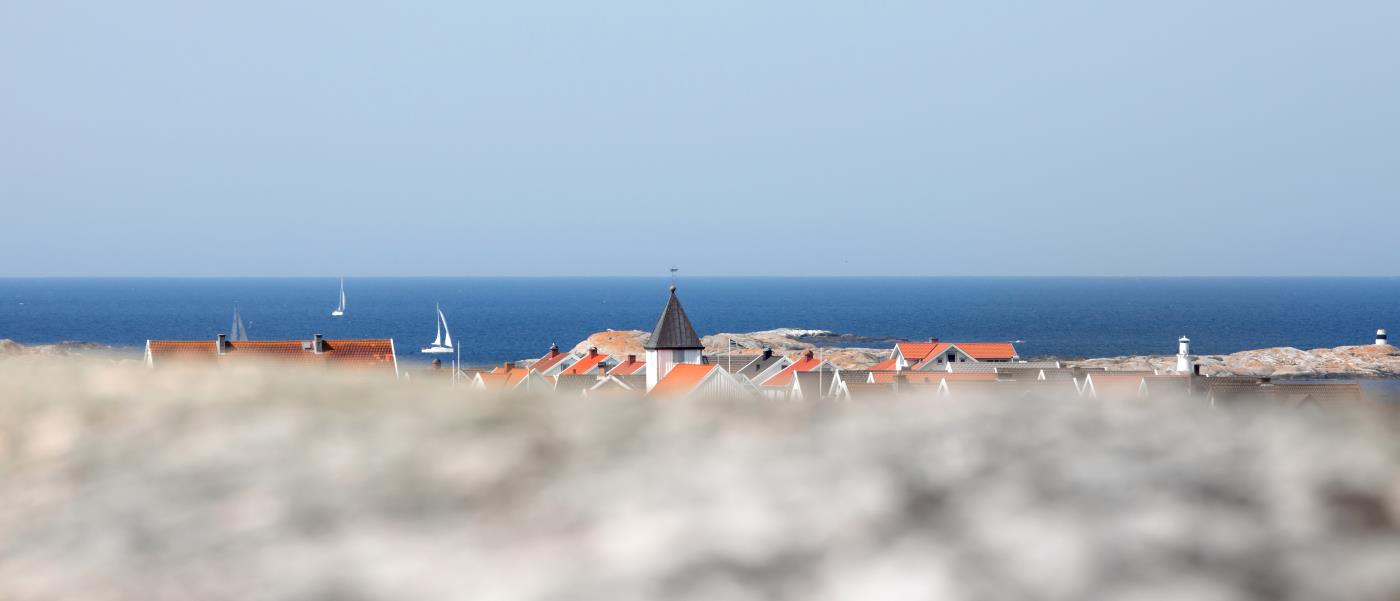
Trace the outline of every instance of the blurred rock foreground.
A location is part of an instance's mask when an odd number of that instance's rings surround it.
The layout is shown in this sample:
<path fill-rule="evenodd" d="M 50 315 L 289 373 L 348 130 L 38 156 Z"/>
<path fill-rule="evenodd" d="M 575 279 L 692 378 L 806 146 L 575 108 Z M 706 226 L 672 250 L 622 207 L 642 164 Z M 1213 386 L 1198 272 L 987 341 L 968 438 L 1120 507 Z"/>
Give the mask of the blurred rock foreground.
<path fill-rule="evenodd" d="M 9 359 L 0 367 L 0 600 L 80 600 L 720 600 L 1097 599 L 1378 601 L 1400 599 L 1400 424 L 1392 411 L 1354 414 L 1237 413 L 1169 406 L 1102 406 L 1069 399 L 1019 399 L 1012 404 L 948 405 L 931 400 L 890 406 L 481 397 L 437 383 L 364 381 L 342 374 L 268 371 L 158 372 L 73 359 Z"/>

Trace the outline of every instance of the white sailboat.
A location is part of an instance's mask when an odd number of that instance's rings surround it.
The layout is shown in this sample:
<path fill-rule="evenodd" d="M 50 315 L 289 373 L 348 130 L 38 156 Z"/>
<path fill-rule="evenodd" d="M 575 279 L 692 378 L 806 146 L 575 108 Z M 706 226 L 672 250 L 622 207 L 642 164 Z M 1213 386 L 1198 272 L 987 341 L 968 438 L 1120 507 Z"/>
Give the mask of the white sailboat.
<path fill-rule="evenodd" d="M 453 351 L 453 345 L 449 330 L 444 315 L 438 305 L 437 310 L 437 334 L 431 346 L 422 348 L 420 352 L 425 353 L 449 353 Z"/>
<path fill-rule="evenodd" d="M 340 285 L 340 290 L 339 303 L 338 307 L 331 312 L 331 316 L 338 317 L 343 316 L 345 312 L 346 302 L 343 277 L 341 278 Z"/>

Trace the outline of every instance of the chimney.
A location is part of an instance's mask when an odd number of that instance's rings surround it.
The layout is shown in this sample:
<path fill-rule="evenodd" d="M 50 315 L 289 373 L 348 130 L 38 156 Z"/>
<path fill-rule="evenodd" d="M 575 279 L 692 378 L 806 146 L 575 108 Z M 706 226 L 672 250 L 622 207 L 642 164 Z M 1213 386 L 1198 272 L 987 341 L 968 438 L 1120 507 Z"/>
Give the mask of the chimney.
<path fill-rule="evenodd" d="M 771 359 L 773 355 L 773 350 L 770 348 L 763 348 L 762 358 L 765 360 Z"/>
<path fill-rule="evenodd" d="M 324 339 L 322 334 L 318 333 L 313 336 L 313 353 L 318 354 L 323 353 L 325 349 Z"/>
<path fill-rule="evenodd" d="M 595 356 L 598 354 L 598 349 L 595 345 L 594 347 L 589 347 L 588 354 L 590 357 Z"/>
<path fill-rule="evenodd" d="M 632 363 L 636 363 L 636 355 L 634 354 L 631 354 L 627 355 L 627 363 L 632 364 Z"/>
<path fill-rule="evenodd" d="M 809 360 L 813 359 L 814 355 L 813 351 L 809 350 L 807 350 L 804 354 L 803 356 L 805 360 Z"/>
<path fill-rule="evenodd" d="M 937 343 L 939 342 L 939 338 L 937 337 L 930 337 L 928 340 L 929 343 Z"/>
<path fill-rule="evenodd" d="M 222 333 L 217 335 L 216 344 L 216 352 L 219 356 L 225 354 L 227 349 L 227 335 Z"/>
<path fill-rule="evenodd" d="M 514 367 L 512 363 L 507 361 L 508 362 L 503 362 L 502 366 L 502 370 L 507 372 L 513 369 Z"/>
<path fill-rule="evenodd" d="M 443 365 L 441 359 L 434 359 L 432 363 L 432 368 L 435 370 L 441 370 Z"/>
<path fill-rule="evenodd" d="M 552 343 L 549 349 L 549 356 L 552 357 L 558 356 L 560 354 L 560 350 L 556 343 Z"/>

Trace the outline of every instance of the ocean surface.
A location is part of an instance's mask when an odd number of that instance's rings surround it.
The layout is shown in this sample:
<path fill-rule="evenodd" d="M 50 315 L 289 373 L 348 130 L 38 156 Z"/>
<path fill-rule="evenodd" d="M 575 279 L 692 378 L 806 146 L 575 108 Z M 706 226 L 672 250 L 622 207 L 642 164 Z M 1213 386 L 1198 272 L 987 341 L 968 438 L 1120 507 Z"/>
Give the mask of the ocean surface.
<path fill-rule="evenodd" d="M 1174 354 L 1178 336 L 1190 335 L 1196 353 L 1211 354 L 1274 346 L 1309 348 L 1371 343 L 1377 328 L 1388 327 L 1400 336 L 1400 278 L 685 278 L 679 284 L 680 298 L 699 333 L 755 331 L 783 327 L 824 330 L 873 338 L 870 346 L 886 346 L 882 339 L 1014 340 L 1022 356 L 1108 356 L 1128 354 Z M 566 349 L 596 330 L 651 329 L 666 300 L 668 280 L 659 278 L 347 278 L 347 316 L 329 316 L 337 301 L 337 278 L 158 279 L 152 278 L 0 279 L 0 337 L 24 343 L 79 341 L 139 349 L 147 339 L 209 339 L 228 331 L 237 305 L 252 339 L 306 339 L 316 332 L 331 338 L 393 337 L 402 360 L 429 359 L 416 351 L 434 340 L 434 303 L 440 303 L 467 365 L 540 356 L 554 340 Z"/>

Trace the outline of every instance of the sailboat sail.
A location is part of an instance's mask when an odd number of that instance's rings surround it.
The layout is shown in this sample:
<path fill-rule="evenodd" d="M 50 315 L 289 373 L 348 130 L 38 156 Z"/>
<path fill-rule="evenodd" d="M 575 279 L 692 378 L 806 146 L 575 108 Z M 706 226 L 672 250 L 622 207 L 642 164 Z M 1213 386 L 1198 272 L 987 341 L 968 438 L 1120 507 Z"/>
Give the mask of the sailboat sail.
<path fill-rule="evenodd" d="M 437 319 L 435 324 L 437 329 L 435 339 L 431 346 L 437 347 L 442 345 L 442 333 L 443 315 L 439 307 L 437 310 Z"/>
<path fill-rule="evenodd" d="M 232 341 L 249 341 L 247 332 L 237 307 L 235 311 L 230 331 Z"/>
<path fill-rule="evenodd" d="M 453 350 L 451 335 L 445 317 L 439 305 L 436 309 L 436 335 L 433 342 L 430 346 L 422 348 L 420 352 L 427 353 L 447 353 Z"/>
<path fill-rule="evenodd" d="M 346 300 L 344 286 L 344 279 L 341 277 L 340 286 L 339 303 L 336 309 L 332 311 L 331 315 L 336 317 L 343 316 L 346 308 Z"/>
<path fill-rule="evenodd" d="M 453 345 L 450 333 L 445 317 L 439 308 L 439 317 L 444 333 L 444 339 L 443 346 L 450 349 Z"/>

